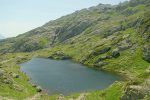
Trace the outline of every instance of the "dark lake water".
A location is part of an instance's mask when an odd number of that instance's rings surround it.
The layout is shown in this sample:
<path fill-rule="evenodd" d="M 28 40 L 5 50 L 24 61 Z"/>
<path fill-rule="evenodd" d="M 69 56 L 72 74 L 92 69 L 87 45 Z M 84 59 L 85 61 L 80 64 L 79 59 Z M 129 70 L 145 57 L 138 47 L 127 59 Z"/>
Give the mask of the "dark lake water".
<path fill-rule="evenodd" d="M 121 77 L 108 72 L 100 71 L 89 68 L 81 64 L 79 64 L 69 60 L 55 60 L 40 58 L 33 58 L 33 59 L 25 63 L 21 64 L 21 71 L 22 71 L 27 74 L 27 76 L 31 78 L 31 82 L 32 82 L 40 86 L 44 89 L 45 89 L 51 94 L 62 94 L 66 95 L 77 92 L 82 92 L 87 91 L 104 89 L 106 88 L 114 82 L 114 81 L 121 80 Z"/>

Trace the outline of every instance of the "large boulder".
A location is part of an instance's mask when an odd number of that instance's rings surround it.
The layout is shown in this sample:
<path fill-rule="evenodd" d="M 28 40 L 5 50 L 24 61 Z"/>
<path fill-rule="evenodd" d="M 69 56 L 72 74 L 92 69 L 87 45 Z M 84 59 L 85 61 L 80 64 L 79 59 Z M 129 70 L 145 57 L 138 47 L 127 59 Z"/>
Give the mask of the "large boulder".
<path fill-rule="evenodd" d="M 112 48 L 110 47 L 104 47 L 106 48 L 101 48 L 96 50 L 91 53 L 91 55 L 95 55 L 94 56 L 106 53 L 107 52 Z"/>

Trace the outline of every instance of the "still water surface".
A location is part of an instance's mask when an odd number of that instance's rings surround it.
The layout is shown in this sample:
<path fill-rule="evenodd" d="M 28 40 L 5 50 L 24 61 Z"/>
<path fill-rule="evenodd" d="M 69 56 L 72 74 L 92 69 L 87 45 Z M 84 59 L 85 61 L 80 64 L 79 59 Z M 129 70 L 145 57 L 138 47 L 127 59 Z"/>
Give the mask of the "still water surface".
<path fill-rule="evenodd" d="M 40 58 L 33 58 L 33 59 L 25 63 L 21 64 L 21 71 L 22 71 L 28 75 L 31 79 L 31 83 L 32 82 L 40 86 L 51 94 L 62 94 L 66 95 L 77 92 L 91 91 L 92 90 L 104 89 L 106 88 L 114 82 L 114 81 L 121 80 L 121 77 L 118 76 L 108 72 L 95 70 L 87 67 L 81 64 L 79 64 L 69 60 L 55 60 Z"/>

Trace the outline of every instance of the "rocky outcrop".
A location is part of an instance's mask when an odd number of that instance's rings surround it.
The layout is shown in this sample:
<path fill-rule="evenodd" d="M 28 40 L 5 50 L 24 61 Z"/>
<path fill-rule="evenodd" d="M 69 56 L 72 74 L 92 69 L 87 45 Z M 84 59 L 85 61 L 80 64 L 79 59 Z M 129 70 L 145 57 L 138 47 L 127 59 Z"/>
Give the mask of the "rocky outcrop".
<path fill-rule="evenodd" d="M 84 57 L 80 60 L 80 63 L 83 63 L 93 56 L 96 56 L 106 53 L 111 50 L 111 47 L 106 47 L 102 48 L 93 50 L 91 53 L 88 53 L 90 54 Z M 94 62 L 97 63 L 100 61 L 111 58 L 111 56 L 103 56 L 96 61 Z"/>
<path fill-rule="evenodd" d="M 106 53 L 107 52 L 112 48 L 110 47 L 106 47 L 98 49 L 94 51 L 89 55 L 94 55 L 95 56 Z"/>
<path fill-rule="evenodd" d="M 125 93 L 124 94 L 121 98 L 121 100 L 141 100 L 142 99 L 143 100 L 143 98 L 150 94 L 150 77 L 146 79 L 142 84 L 138 85 L 131 85 L 127 86 L 126 90 L 125 88 Z"/>
<path fill-rule="evenodd" d="M 96 64 L 94 64 L 95 67 L 100 68 L 108 64 L 107 62 L 103 62 L 101 61 Z"/>
<path fill-rule="evenodd" d="M 103 56 L 99 58 L 94 62 L 97 63 L 104 60 L 109 59 L 113 58 L 112 57 L 107 55 L 108 56 Z"/>
<path fill-rule="evenodd" d="M 122 51 L 128 49 L 132 47 L 132 44 L 130 40 L 129 39 L 126 39 L 122 40 L 119 44 L 118 42 L 118 47 L 119 51 Z"/>
<path fill-rule="evenodd" d="M 77 35 L 81 33 L 87 28 L 91 25 L 91 24 L 92 23 L 87 20 L 83 20 L 81 21 L 77 21 L 73 23 L 71 24 L 73 25 L 69 25 L 63 28 L 60 28 L 57 32 L 58 36 L 58 40 L 62 42 L 68 39 Z"/>
<path fill-rule="evenodd" d="M 143 99 L 145 95 L 145 94 L 141 92 L 142 87 L 140 86 L 130 86 L 125 90 L 125 94 L 121 97 L 121 100 L 136 100 Z"/>
<path fill-rule="evenodd" d="M 52 59 L 56 59 L 63 60 L 71 59 L 71 57 L 64 54 L 65 53 L 59 52 L 57 52 L 53 54 L 48 57 L 48 58 Z"/>

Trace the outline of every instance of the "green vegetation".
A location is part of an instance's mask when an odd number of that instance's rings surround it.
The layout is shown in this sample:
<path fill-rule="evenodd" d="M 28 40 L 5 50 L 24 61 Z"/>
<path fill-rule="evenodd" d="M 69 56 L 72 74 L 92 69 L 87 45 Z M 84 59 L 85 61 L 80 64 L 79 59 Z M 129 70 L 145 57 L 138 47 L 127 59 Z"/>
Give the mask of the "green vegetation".
<path fill-rule="evenodd" d="M 60 18 L 54 21 L 51 21 L 44 25 L 40 27 L 18 36 L 17 37 L 3 40 L 0 43 L 0 97 L 5 97 L 15 99 L 21 99 L 31 97 L 31 98 L 37 95 L 36 89 L 28 82 L 28 78 L 22 73 L 19 70 L 18 64 L 28 60 L 36 56 L 57 59 L 71 59 L 73 60 L 89 66 L 89 67 L 94 68 L 100 70 L 104 70 L 116 73 L 121 75 L 127 79 L 122 82 L 115 82 L 113 85 L 106 89 L 101 91 L 92 91 L 88 93 L 75 94 L 70 96 L 65 97 L 60 95 L 50 96 L 42 93 L 38 93 L 38 97 L 42 100 L 48 99 L 52 100 L 61 99 L 71 99 L 83 98 L 86 100 L 120 100 L 118 99 L 127 100 L 136 100 L 143 99 L 148 100 L 150 97 L 150 45 L 150 11 L 149 0 L 131 0 L 130 2 L 126 2 L 122 3 L 117 6 L 106 5 L 100 4 L 97 6 L 86 9 L 81 10 L 74 13 Z M 15 78 L 14 75 L 15 74 L 19 75 L 19 78 Z"/>
<path fill-rule="evenodd" d="M 0 96 L 2 96 L 9 98 L 17 99 L 21 99 L 32 96 L 36 93 L 36 89 L 34 89 L 28 81 L 29 80 L 26 76 L 26 75 L 21 72 L 20 73 L 19 66 L 17 64 L 19 63 L 27 60 L 26 56 L 29 56 L 26 54 L 6 54 L 2 56 L 0 56 L 1 63 L 0 61 L 0 69 L 2 77 L 1 75 L 0 80 L 1 78 L 0 83 Z M 0 98 L 1 100 L 1 97 Z"/>

